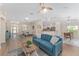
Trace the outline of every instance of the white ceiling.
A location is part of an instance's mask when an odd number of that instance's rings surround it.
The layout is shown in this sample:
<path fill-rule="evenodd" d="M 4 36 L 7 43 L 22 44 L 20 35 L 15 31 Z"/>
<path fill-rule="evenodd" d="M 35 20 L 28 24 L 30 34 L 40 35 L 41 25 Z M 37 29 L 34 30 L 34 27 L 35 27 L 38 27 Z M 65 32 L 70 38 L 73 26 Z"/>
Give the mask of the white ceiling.
<path fill-rule="evenodd" d="M 44 18 L 47 19 L 45 18 L 58 17 L 66 17 L 70 16 L 72 18 L 78 18 L 79 20 L 79 4 L 77 3 L 68 3 L 70 4 L 66 3 L 55 3 L 49 4 L 51 3 L 45 5 L 49 5 L 54 9 L 50 12 L 45 14 L 39 14 L 39 3 L 7 3 L 5 4 L 0 4 L 0 8 L 1 7 L 3 8 L 1 10 L 6 12 L 7 14 L 7 19 L 12 20 L 23 20 L 26 18 L 24 17 L 29 17 L 30 19 L 31 20 L 43 18 L 44 20 Z"/>

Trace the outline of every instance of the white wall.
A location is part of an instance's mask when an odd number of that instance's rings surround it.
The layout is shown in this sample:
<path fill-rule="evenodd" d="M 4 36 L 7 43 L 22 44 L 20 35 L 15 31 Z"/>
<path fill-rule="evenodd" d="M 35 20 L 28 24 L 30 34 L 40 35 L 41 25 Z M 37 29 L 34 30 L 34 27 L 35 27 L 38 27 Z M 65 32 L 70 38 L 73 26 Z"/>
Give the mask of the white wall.
<path fill-rule="evenodd" d="M 42 21 L 38 21 L 34 23 L 34 28 L 35 26 L 34 32 L 37 36 L 39 34 L 40 35 L 42 33 L 43 29 L 43 22 Z"/>
<path fill-rule="evenodd" d="M 68 20 L 67 18 L 61 17 L 60 18 L 56 17 L 57 18 L 52 18 L 49 23 L 51 27 L 52 25 L 55 26 L 56 26 L 56 31 L 62 34 L 65 32 L 67 32 L 67 27 L 69 24 L 72 25 L 78 25 L 79 28 L 79 19 L 72 19 Z M 24 28 L 20 25 L 24 25 L 23 24 L 27 26 L 27 28 L 26 32 L 30 32 L 33 33 L 34 32 L 35 33 L 32 28 L 33 24 L 35 27 L 35 31 L 38 33 L 42 31 L 43 27 L 43 22 L 41 20 L 35 21 L 31 23 L 24 22 L 26 23 L 20 23 L 19 26 L 20 30 L 19 28 L 20 33 L 23 29 Z M 74 33 L 74 37 L 77 38 L 79 38 L 79 29 L 78 31 Z M 41 29 L 39 29 L 39 26 L 41 26 Z M 10 26 L 9 24 L 8 28 Z M 47 21 L 47 20 L 46 19 L 46 21 Z"/>
<path fill-rule="evenodd" d="M 33 23 L 27 22 L 23 21 L 25 22 L 21 21 L 22 22 L 18 21 L 11 21 L 7 22 L 7 29 L 11 31 L 11 26 L 16 25 L 17 25 L 18 29 L 18 33 L 16 34 L 21 34 L 23 32 L 28 32 L 32 33 L 33 32 L 32 25 L 33 27 Z M 25 27 L 26 25 L 26 29 L 24 29 Z"/>
<path fill-rule="evenodd" d="M 5 30 L 6 30 L 5 26 L 6 22 L 4 17 L 1 15 L 0 16 L 0 45 L 1 47 L 1 43 L 5 43 Z"/>

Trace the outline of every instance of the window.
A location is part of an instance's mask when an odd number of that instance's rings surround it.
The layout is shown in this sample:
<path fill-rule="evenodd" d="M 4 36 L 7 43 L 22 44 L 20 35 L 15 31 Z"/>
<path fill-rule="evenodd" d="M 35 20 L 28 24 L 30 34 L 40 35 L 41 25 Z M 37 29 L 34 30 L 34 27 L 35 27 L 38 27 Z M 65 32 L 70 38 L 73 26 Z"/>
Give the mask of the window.
<path fill-rule="evenodd" d="M 13 27 L 13 33 L 17 33 L 17 27 Z"/>
<path fill-rule="evenodd" d="M 18 26 L 16 24 L 12 24 L 11 28 L 11 32 L 15 34 L 16 33 L 18 32 Z"/>
<path fill-rule="evenodd" d="M 69 32 L 73 32 L 78 30 L 78 26 L 68 26 L 67 28 Z"/>

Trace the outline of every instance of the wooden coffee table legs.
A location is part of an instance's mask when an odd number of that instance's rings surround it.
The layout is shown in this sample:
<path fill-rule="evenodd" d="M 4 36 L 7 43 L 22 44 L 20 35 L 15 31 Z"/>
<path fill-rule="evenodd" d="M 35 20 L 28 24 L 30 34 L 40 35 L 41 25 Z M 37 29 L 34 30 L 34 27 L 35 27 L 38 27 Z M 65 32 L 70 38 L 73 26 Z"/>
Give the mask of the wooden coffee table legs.
<path fill-rule="evenodd" d="M 35 51 L 32 52 L 32 53 L 28 53 L 27 56 L 31 56 L 33 54 L 33 56 L 38 56 L 36 49 Z"/>

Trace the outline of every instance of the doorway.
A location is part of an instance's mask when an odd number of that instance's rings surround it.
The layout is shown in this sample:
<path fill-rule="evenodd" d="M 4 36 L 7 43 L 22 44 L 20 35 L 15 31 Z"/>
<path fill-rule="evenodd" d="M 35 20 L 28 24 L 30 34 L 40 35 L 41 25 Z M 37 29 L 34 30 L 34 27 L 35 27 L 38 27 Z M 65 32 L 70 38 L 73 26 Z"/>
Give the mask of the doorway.
<path fill-rule="evenodd" d="M 18 31 L 18 26 L 17 25 L 13 25 L 12 27 L 11 25 L 11 36 L 12 38 L 16 38 Z"/>

